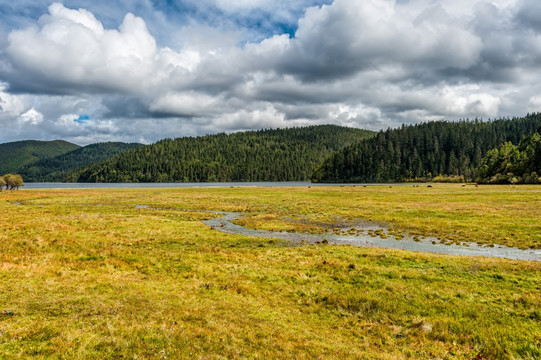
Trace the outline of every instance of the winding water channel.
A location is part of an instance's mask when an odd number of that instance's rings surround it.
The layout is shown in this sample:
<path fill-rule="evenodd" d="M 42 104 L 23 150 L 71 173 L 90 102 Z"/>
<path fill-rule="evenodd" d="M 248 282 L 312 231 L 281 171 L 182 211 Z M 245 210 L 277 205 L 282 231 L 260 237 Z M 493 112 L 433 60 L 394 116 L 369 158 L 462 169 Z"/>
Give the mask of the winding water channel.
<path fill-rule="evenodd" d="M 383 230 L 379 227 L 370 227 L 356 228 L 355 235 L 319 234 L 283 232 L 249 229 L 232 222 L 241 218 L 246 214 L 231 212 L 196 210 L 207 213 L 213 213 L 219 216 L 201 222 L 208 226 L 224 233 L 269 238 L 274 238 L 288 240 L 295 244 L 314 243 L 345 244 L 366 247 L 377 247 L 442 254 L 466 256 L 479 256 L 503 258 L 518 260 L 541 261 L 541 249 L 522 249 L 500 245 L 488 246 L 482 246 L 475 243 L 465 243 L 461 245 L 440 243 L 437 238 L 426 237 L 416 240 L 410 236 L 405 236 L 399 240 L 388 234 L 388 230 L 384 229 L 385 237 L 374 235 L 374 230 Z M 19 202 L 11 202 L 12 206 L 39 205 Z M 136 205 L 135 209 L 159 209 L 144 205 Z M 80 206 L 103 206 L 99 204 L 76 204 Z M 372 229 L 371 235 L 366 233 Z"/>
<path fill-rule="evenodd" d="M 407 236 L 399 240 L 390 235 L 386 238 L 364 234 L 356 235 L 316 234 L 282 232 L 248 229 L 232 222 L 241 218 L 244 214 L 231 212 L 215 212 L 219 216 L 202 222 L 219 231 L 226 233 L 259 237 L 284 239 L 296 243 L 306 242 L 311 243 L 326 241 L 330 244 L 346 244 L 367 247 L 377 247 L 406 250 L 450 255 L 494 257 L 520 260 L 541 261 L 541 249 L 529 249 L 525 250 L 497 245 L 493 247 L 481 246 L 475 243 L 467 243 L 467 245 L 445 244 L 439 243 L 438 239 L 428 237 L 417 241 Z M 367 227 L 359 230 L 369 230 Z"/>

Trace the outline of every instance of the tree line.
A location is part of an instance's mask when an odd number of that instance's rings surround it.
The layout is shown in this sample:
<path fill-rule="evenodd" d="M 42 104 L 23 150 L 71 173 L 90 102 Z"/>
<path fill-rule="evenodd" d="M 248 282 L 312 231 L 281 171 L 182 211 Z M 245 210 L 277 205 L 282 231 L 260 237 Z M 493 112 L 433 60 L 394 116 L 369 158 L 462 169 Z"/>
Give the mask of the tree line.
<path fill-rule="evenodd" d="M 381 131 L 376 136 L 359 141 L 333 154 L 317 167 L 312 176 L 312 181 L 333 183 L 342 182 L 400 182 L 408 179 L 431 178 L 438 176 L 459 176 L 468 181 L 474 181 L 479 175 L 479 167 L 487 152 L 507 142 L 518 143 L 523 136 L 533 134 L 541 124 L 541 114 L 537 113 L 522 118 L 504 119 L 484 121 L 478 119 L 455 122 L 445 121 L 431 122 L 414 125 L 404 125 L 400 128 Z"/>
<path fill-rule="evenodd" d="M 477 182 L 482 183 L 496 184 L 507 183 L 514 184 L 519 183 L 528 184 L 541 183 L 541 126 L 537 132 L 529 136 L 525 136 L 517 146 L 510 142 L 506 142 L 500 147 L 489 151 L 483 159 L 479 168 L 479 172 Z"/>
<path fill-rule="evenodd" d="M 130 150 L 104 161 L 77 170 L 67 177 L 67 181 L 76 182 L 220 182 L 243 181 L 308 181 L 315 167 L 334 152 L 347 145 L 374 135 L 371 131 L 331 125 L 322 125 L 298 128 L 263 130 L 227 134 L 224 133 L 197 137 L 186 137 L 175 139 L 165 139 L 153 144 Z"/>
<path fill-rule="evenodd" d="M 9 190 L 19 189 L 19 187 L 24 186 L 24 184 L 22 176 L 18 174 L 7 174 L 3 176 L 0 176 L 0 191 L 2 191 L 4 186 Z"/>

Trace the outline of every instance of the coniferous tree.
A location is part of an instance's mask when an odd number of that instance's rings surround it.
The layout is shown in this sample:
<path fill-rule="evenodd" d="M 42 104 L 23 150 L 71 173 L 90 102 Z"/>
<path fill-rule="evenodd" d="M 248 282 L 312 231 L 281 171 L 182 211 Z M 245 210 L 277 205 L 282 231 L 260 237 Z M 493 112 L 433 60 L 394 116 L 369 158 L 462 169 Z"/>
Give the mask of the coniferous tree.
<path fill-rule="evenodd" d="M 331 125 L 296 128 L 250 131 L 231 134 L 220 134 L 197 137 L 188 137 L 176 139 L 164 139 L 154 144 L 133 149 L 107 160 L 77 170 L 67 177 L 67 181 L 82 182 L 170 182 L 251 181 L 304 181 L 309 179 L 315 167 L 328 156 L 347 145 L 364 138 L 373 136 L 374 132 Z"/>
<path fill-rule="evenodd" d="M 490 150 L 483 159 L 479 168 L 479 173 L 477 181 L 481 183 L 541 183 L 541 131 L 538 132 L 523 138 L 517 146 L 509 142 L 504 143 L 501 147 Z"/>
<path fill-rule="evenodd" d="M 430 178 L 442 175 L 448 175 L 473 180 L 477 177 L 477 170 L 484 154 L 507 141 L 517 143 L 525 135 L 532 134 L 541 124 L 541 114 L 530 114 L 523 118 L 505 119 L 484 122 L 477 119 L 456 122 L 442 121 L 425 123 L 417 125 L 404 125 L 398 129 L 389 129 L 378 133 L 375 137 L 361 140 L 332 155 L 316 168 L 312 177 L 313 182 L 390 182 L 418 178 Z"/>

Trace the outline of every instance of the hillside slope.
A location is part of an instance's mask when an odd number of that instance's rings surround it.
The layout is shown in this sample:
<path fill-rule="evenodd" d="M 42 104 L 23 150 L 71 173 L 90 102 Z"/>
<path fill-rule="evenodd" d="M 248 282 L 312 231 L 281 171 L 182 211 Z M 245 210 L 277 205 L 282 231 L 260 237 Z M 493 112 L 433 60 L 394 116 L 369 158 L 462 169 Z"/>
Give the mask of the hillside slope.
<path fill-rule="evenodd" d="M 50 158 L 78 149 L 81 146 L 61 140 L 47 141 L 26 140 L 24 141 L 20 141 L 0 144 L 0 174 L 13 173 L 23 166 L 41 159 Z"/>
<path fill-rule="evenodd" d="M 514 145 L 510 142 L 506 142 L 499 148 L 490 150 L 483 159 L 479 168 L 479 172 L 477 181 L 480 183 L 505 184 L 509 183 L 512 184 L 518 183 L 527 184 L 532 184 L 541 183 L 541 126 L 537 132 L 529 136 L 525 136 L 518 145 Z"/>
<path fill-rule="evenodd" d="M 315 167 L 329 155 L 347 145 L 374 135 L 371 131 L 343 127 L 332 125 L 322 125 L 298 128 L 252 131 L 229 134 L 222 134 L 162 140 L 154 144 L 134 149 L 105 161 L 76 171 L 68 177 L 68 181 L 79 182 L 185 182 L 240 181 L 297 181 L 308 180 Z"/>
<path fill-rule="evenodd" d="M 360 141 L 339 151 L 328 158 L 317 168 L 312 177 L 313 182 L 386 182 L 401 181 L 405 179 L 443 175 L 462 175 L 465 179 L 474 180 L 477 175 L 477 169 L 484 155 L 490 150 L 508 141 L 518 143 L 523 136 L 531 134 L 541 125 L 541 114 L 533 114 L 522 118 L 504 119 L 486 122 L 476 120 L 455 122 L 442 121 L 419 124 L 380 132 L 374 137 Z"/>
<path fill-rule="evenodd" d="M 128 150 L 141 146 L 141 144 L 133 143 L 108 142 L 106 143 L 98 143 L 89 145 L 52 158 L 42 159 L 27 165 L 16 171 L 28 182 L 51 182 L 62 181 L 71 173 L 78 168 L 89 165 L 96 162 L 102 161 Z"/>

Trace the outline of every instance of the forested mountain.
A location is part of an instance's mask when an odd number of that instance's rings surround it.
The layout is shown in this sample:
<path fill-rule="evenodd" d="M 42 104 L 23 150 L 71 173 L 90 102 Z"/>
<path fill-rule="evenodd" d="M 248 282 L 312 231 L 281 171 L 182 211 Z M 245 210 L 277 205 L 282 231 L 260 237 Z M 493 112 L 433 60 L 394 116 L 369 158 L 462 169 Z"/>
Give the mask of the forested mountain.
<path fill-rule="evenodd" d="M 298 128 L 252 131 L 229 134 L 224 134 L 179 138 L 174 140 L 165 139 L 154 144 L 133 149 L 110 159 L 78 170 L 68 177 L 68 181 L 81 182 L 185 182 L 240 181 L 299 181 L 308 179 L 316 166 L 332 153 L 347 145 L 368 137 L 373 136 L 374 132 L 331 125 L 322 125 Z"/>
<path fill-rule="evenodd" d="M 541 183 L 541 126 L 537 132 L 529 136 L 524 137 L 516 147 L 510 142 L 504 143 L 501 147 L 489 151 L 483 159 L 479 169 L 478 182 L 483 183 Z"/>
<path fill-rule="evenodd" d="M 523 136 L 531 134 L 541 125 L 541 114 L 531 114 L 523 118 L 503 119 L 485 122 L 479 120 L 454 122 L 442 121 L 411 125 L 379 132 L 375 137 L 359 141 L 332 155 L 317 168 L 312 177 L 313 182 L 390 182 L 413 178 L 430 177 L 438 175 L 461 175 L 470 180 L 476 178 L 478 168 L 484 155 L 491 149 L 498 147 L 507 141 L 518 143 Z"/>
<path fill-rule="evenodd" d="M 23 167 L 17 171 L 23 177 L 26 182 L 49 182 L 62 181 L 75 170 L 81 167 L 89 165 L 96 162 L 102 161 L 128 150 L 141 146 L 141 144 L 133 143 L 108 142 L 106 143 L 98 143 L 89 145 L 52 158 L 48 158 L 36 161 Z"/>
<path fill-rule="evenodd" d="M 0 144 L 0 174 L 12 173 L 17 171 L 20 168 L 25 165 L 41 159 L 54 157 L 79 148 L 79 146 L 62 140 L 46 141 L 24 140 L 26 141 L 20 141 Z"/>

